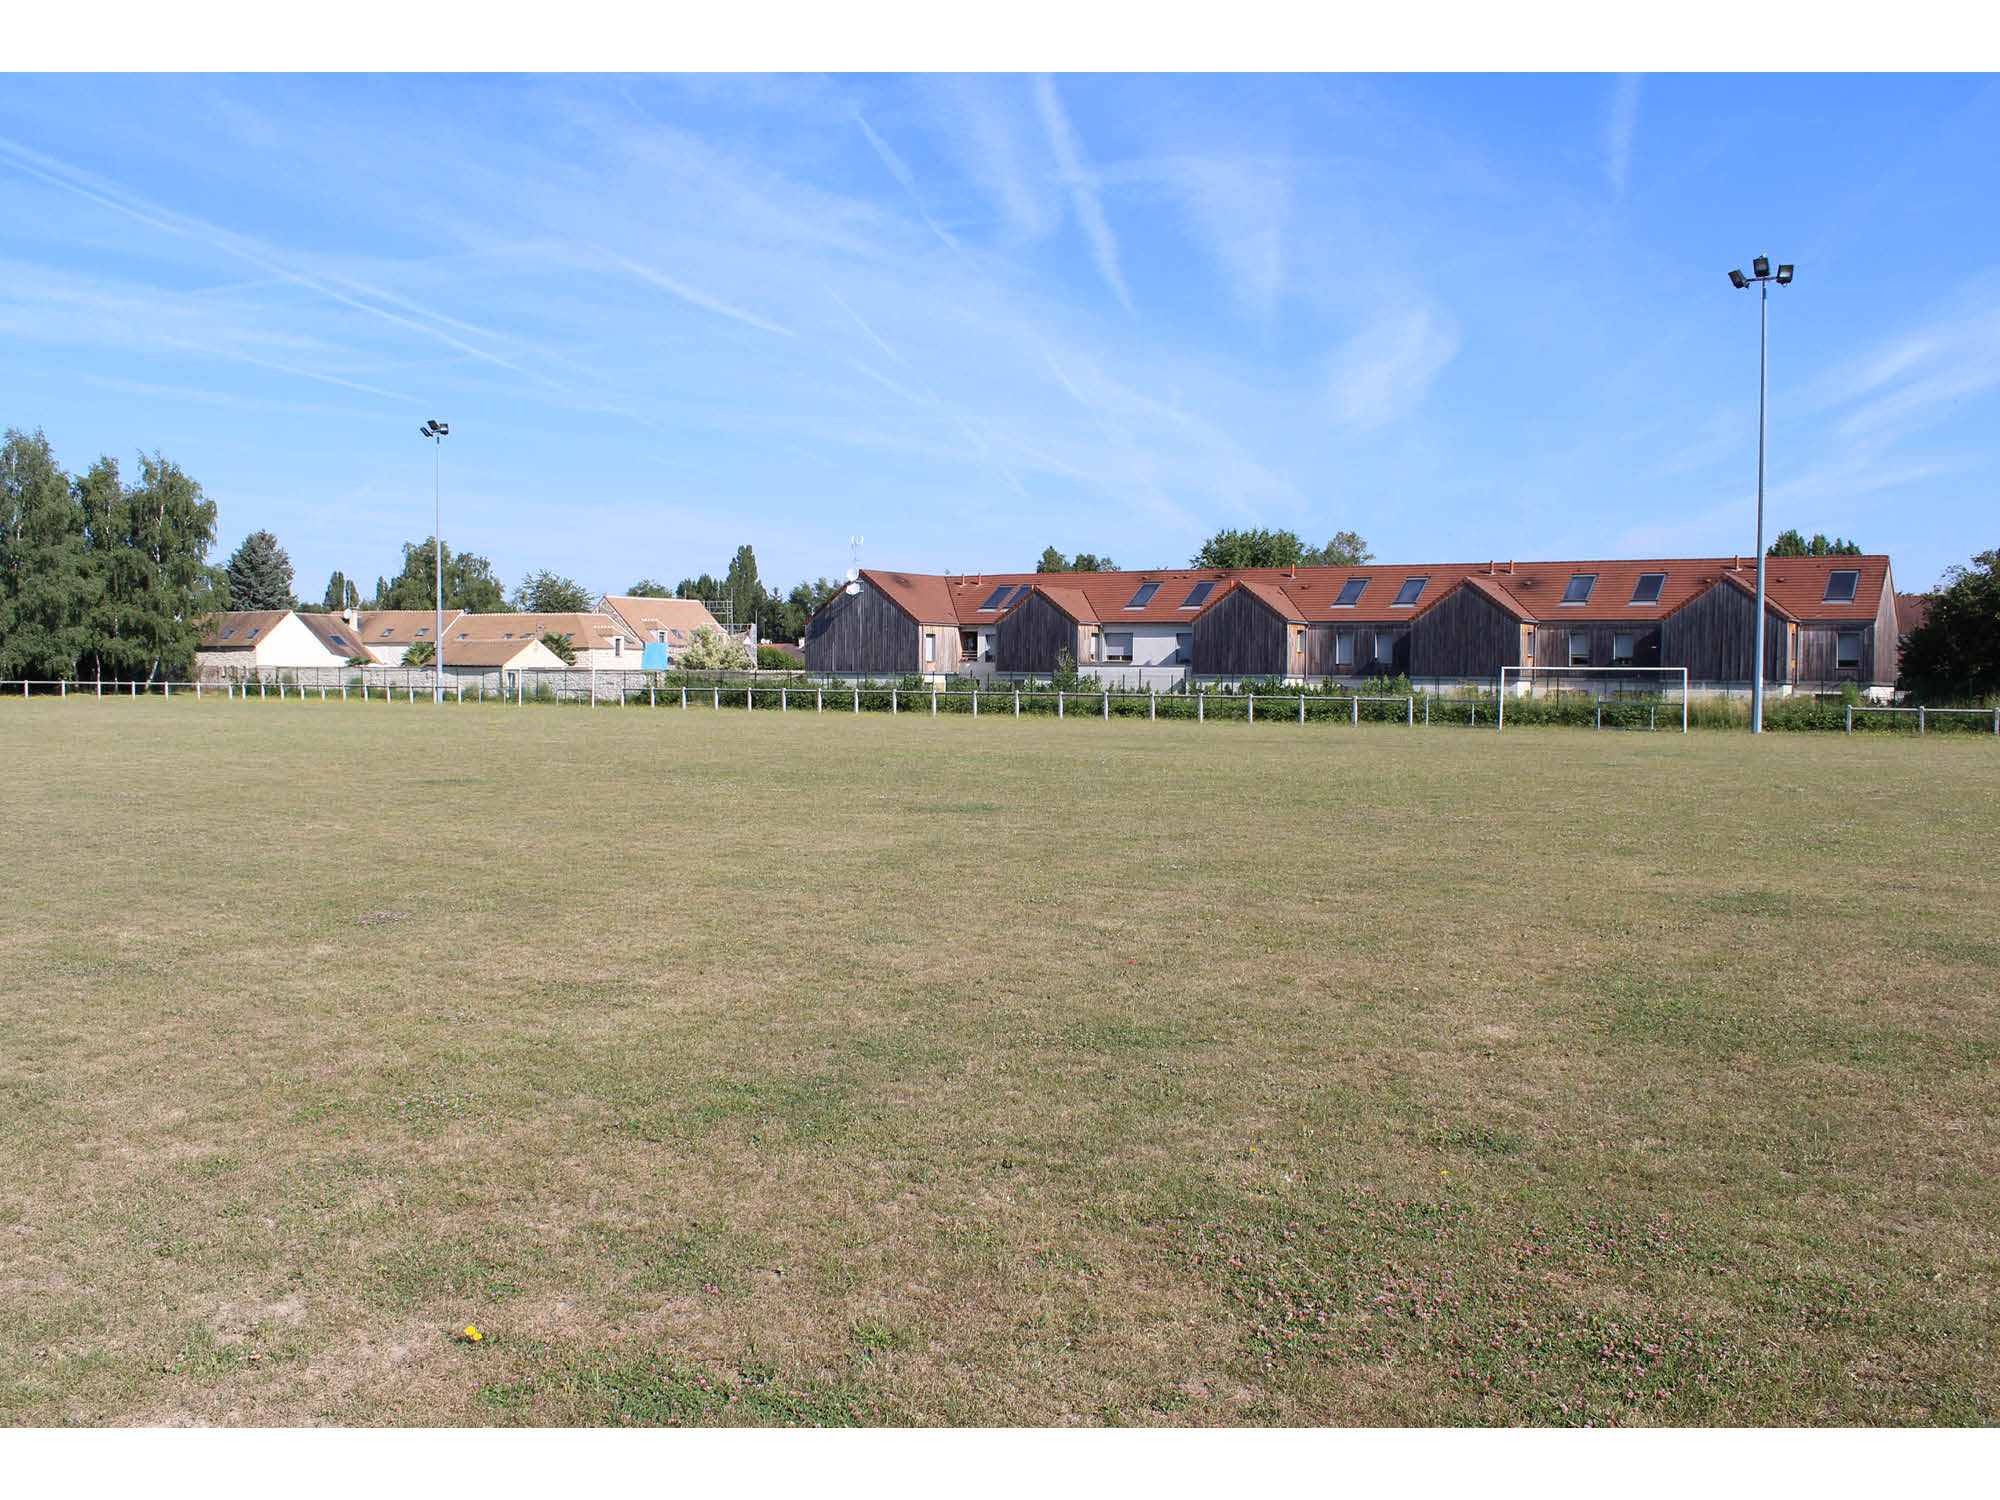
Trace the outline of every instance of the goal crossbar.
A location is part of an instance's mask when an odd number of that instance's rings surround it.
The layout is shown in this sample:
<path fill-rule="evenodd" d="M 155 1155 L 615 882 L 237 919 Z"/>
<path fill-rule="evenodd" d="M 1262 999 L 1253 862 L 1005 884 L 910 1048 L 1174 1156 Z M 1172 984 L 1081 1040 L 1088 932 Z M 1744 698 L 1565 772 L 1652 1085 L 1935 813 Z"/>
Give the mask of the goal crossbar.
<path fill-rule="evenodd" d="M 1532 684 L 1537 676 L 1560 683 L 1565 678 L 1589 675 L 1600 676 L 1614 675 L 1628 677 L 1651 675 L 1669 683 L 1678 678 L 1680 690 L 1681 733 L 1688 732 L 1689 675 L 1686 667 L 1621 666 L 1607 667 L 1562 667 L 1502 666 L 1499 672 L 1496 729 L 1504 729 L 1509 677 L 1511 673 L 1517 685 Z"/>

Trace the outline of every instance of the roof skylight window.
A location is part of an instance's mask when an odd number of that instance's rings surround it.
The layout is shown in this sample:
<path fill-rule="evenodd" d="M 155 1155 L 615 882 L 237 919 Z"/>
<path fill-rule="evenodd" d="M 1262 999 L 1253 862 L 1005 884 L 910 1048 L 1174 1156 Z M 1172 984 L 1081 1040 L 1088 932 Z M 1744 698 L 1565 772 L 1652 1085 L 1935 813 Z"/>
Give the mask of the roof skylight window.
<path fill-rule="evenodd" d="M 1364 577 L 1348 579 L 1344 582 L 1339 593 L 1334 602 L 1335 607 L 1355 605 L 1363 594 L 1369 580 Z"/>
<path fill-rule="evenodd" d="M 1428 574 L 1406 578 L 1393 602 L 1393 607 L 1406 607 L 1414 605 L 1429 581 Z"/>
<path fill-rule="evenodd" d="M 1206 600 L 1217 584 L 1215 580 L 1202 580 L 1193 586 L 1179 607 L 1183 609 L 1199 608 Z"/>
<path fill-rule="evenodd" d="M 995 589 L 991 593 L 979 607 L 980 612 L 993 611 L 1002 607 L 1012 594 L 1014 589 L 1014 585 L 1003 585 Z"/>
<path fill-rule="evenodd" d="M 1140 586 L 1126 606 L 1127 609 L 1139 609 L 1147 605 L 1159 589 L 1160 585 L 1157 581 L 1145 582 Z"/>
<path fill-rule="evenodd" d="M 1834 570 L 1829 573 L 1823 602 L 1852 602 L 1856 596 L 1859 574 L 1857 570 Z"/>
<path fill-rule="evenodd" d="M 1666 576 L 1665 572 L 1649 572 L 1640 574 L 1629 602 L 1634 605 L 1647 605 L 1657 603 L 1660 599 Z"/>
<path fill-rule="evenodd" d="M 1598 576 L 1593 573 L 1579 573 L 1572 575 L 1561 601 L 1564 605 L 1585 605 L 1589 600 Z"/>

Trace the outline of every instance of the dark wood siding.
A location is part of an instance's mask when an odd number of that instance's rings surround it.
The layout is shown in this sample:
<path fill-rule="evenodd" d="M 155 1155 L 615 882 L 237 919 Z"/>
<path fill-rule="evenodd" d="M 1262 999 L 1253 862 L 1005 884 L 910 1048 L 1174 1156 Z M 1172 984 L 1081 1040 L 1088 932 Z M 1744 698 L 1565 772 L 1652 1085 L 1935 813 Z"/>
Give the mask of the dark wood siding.
<path fill-rule="evenodd" d="M 1194 624 L 1193 669 L 1195 675 L 1250 678 L 1281 677 L 1287 672 L 1291 624 L 1245 589 L 1235 587 L 1196 617 Z"/>
<path fill-rule="evenodd" d="M 811 618 L 802 646 L 808 671 L 867 674 L 902 674 L 918 671 L 921 643 L 917 623 L 878 590 L 863 581 L 857 594 L 839 593 Z"/>
<path fill-rule="evenodd" d="M 1521 629 L 1518 619 L 1472 587 L 1458 587 L 1411 622 L 1409 648 L 1411 675 L 1425 678 L 1496 679 L 1501 667 L 1520 665 Z"/>
<path fill-rule="evenodd" d="M 1536 630 L 1535 668 L 1559 668 L 1571 665 L 1571 636 L 1580 633 L 1589 638 L 1588 659 L 1573 664 L 1602 668 L 1624 665 L 1650 667 L 1662 665 L 1662 635 L 1659 621 L 1610 622 L 1559 618 L 1541 623 Z M 1633 635 L 1633 652 L 1629 664 L 1615 660 L 1615 638 L 1623 633 Z"/>
<path fill-rule="evenodd" d="M 1080 664 L 1078 624 L 1040 593 L 1031 593 L 1001 619 L 995 635 L 995 669 L 1003 673 L 1048 674 L 1054 671 L 1058 653 L 1066 651 Z"/>
<path fill-rule="evenodd" d="M 1316 623 L 1308 627 L 1304 671 L 1307 676 L 1358 677 L 1392 676 L 1408 673 L 1410 620 L 1406 618 L 1394 621 L 1342 620 Z M 1355 638 L 1352 665 L 1336 665 L 1335 636 L 1350 632 Z M 1391 636 L 1389 655 L 1385 660 L 1376 655 L 1377 637 L 1383 634 Z"/>
<path fill-rule="evenodd" d="M 1748 682 L 1755 609 L 1755 598 L 1730 582 L 1719 581 L 1661 622 L 1660 665 L 1686 667 L 1691 681 Z M 1787 681 L 1787 620 L 1767 607 L 1765 631 L 1766 681 Z M 1801 651 L 1803 659 L 1808 643 L 1808 633 L 1802 630 Z"/>

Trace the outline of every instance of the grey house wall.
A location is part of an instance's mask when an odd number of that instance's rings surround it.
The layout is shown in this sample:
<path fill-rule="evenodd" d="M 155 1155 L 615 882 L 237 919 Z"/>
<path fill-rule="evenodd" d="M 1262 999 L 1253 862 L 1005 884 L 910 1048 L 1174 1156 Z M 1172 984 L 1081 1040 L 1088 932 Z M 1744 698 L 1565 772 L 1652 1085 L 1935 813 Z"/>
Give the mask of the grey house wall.
<path fill-rule="evenodd" d="M 1691 681 L 1749 681 L 1756 604 L 1753 596 L 1732 583 L 1720 580 L 1661 622 L 1661 665 L 1686 668 Z M 1786 681 L 1787 620 L 1767 607 L 1765 637 L 1765 681 Z M 1802 667 L 1809 638 L 1809 629 L 1801 629 Z"/>
<path fill-rule="evenodd" d="M 1520 666 L 1520 621 L 1477 589 L 1459 586 L 1411 622 L 1409 645 L 1410 673 L 1416 677 L 1451 679 L 1497 678 L 1501 666 Z"/>
<path fill-rule="evenodd" d="M 802 648 L 808 670 L 816 672 L 902 674 L 919 670 L 921 640 L 917 622 L 879 591 L 864 581 L 858 594 L 839 593 L 809 620 Z"/>
<path fill-rule="evenodd" d="M 1194 622 L 1193 669 L 1198 676 L 1248 677 L 1282 677 L 1288 674 L 1290 624 L 1247 590 L 1238 587 L 1229 591 L 1203 611 Z"/>

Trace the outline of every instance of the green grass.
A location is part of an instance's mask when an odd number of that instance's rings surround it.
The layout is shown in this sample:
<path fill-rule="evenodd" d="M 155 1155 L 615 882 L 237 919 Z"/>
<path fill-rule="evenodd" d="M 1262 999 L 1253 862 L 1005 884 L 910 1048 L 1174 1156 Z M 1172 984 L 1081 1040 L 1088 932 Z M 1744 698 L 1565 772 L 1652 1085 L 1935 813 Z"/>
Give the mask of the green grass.
<path fill-rule="evenodd" d="M 1444 734 L 1321 726 L 219 703 L 0 703 L 9 916 L 0 933 L 0 1421 L 15 1423 L 1992 1423 L 2000 1414 L 1999 878 L 2000 749 L 1976 738 Z"/>

